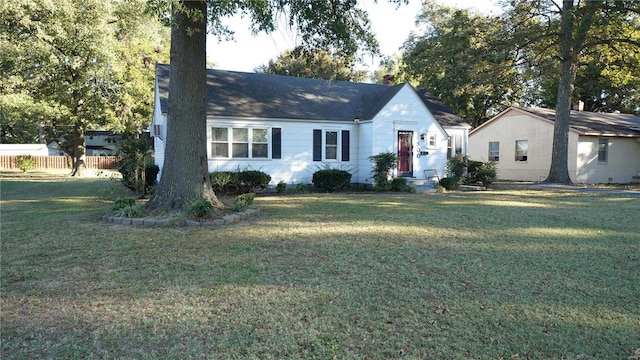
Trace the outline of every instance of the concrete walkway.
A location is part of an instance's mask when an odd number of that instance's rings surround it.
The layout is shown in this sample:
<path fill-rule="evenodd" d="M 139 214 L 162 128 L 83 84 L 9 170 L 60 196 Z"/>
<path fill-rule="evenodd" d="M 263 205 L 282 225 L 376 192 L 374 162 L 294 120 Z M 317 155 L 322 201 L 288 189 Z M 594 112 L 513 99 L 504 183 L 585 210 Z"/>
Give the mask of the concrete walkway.
<path fill-rule="evenodd" d="M 496 182 L 493 184 L 502 187 L 511 187 L 515 188 L 519 187 L 532 189 L 547 190 L 572 191 L 578 192 L 602 194 L 609 196 L 615 196 L 636 197 L 640 198 L 640 190 L 629 190 L 610 188 L 602 188 L 582 186 L 547 183 L 525 182 Z"/>

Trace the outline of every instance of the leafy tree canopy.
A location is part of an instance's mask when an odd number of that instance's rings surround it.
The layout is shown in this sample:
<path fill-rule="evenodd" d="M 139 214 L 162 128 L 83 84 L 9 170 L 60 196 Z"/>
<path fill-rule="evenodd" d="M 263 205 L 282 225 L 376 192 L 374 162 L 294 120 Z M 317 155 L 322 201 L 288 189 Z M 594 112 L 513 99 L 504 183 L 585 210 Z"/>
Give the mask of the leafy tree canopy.
<path fill-rule="evenodd" d="M 309 51 L 302 47 L 292 50 L 288 50 L 279 55 L 277 59 L 269 61 L 268 65 L 263 65 L 256 70 L 265 73 L 289 76 L 330 80 L 349 81 L 364 81 L 367 77 L 367 72 L 355 69 L 355 61 L 338 55 L 332 54 L 328 51 L 324 50 L 317 50 Z"/>

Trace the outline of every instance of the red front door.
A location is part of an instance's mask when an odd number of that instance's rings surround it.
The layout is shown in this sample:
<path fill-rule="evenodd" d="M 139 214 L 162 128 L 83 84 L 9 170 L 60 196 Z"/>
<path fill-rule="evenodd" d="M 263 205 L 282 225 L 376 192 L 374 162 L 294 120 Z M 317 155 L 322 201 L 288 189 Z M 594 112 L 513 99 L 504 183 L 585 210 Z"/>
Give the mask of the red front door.
<path fill-rule="evenodd" d="M 412 160 L 413 142 L 413 131 L 398 131 L 398 176 L 413 176 Z"/>

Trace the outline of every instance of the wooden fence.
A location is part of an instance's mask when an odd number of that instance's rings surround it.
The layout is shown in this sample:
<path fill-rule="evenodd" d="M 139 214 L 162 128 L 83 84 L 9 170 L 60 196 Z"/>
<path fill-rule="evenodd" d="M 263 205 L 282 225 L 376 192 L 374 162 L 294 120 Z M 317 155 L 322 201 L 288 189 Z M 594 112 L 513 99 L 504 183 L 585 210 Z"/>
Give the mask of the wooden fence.
<path fill-rule="evenodd" d="M 59 169 L 71 169 L 71 158 L 67 156 L 32 156 L 36 163 L 36 168 Z M 117 158 L 114 156 L 86 156 L 86 167 L 94 169 L 117 169 Z M 0 168 L 5 169 L 18 169 L 15 165 L 15 160 L 18 156 L 4 155 L 0 155 Z"/>

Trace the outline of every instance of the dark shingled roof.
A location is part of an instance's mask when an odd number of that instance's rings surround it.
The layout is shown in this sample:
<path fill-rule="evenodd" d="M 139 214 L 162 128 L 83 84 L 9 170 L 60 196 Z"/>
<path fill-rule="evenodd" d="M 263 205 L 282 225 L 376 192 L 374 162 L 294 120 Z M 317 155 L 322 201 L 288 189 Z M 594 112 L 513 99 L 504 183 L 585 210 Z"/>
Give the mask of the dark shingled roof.
<path fill-rule="evenodd" d="M 388 86 L 384 85 L 312 79 L 267 74 L 239 72 L 207 69 L 207 115 L 214 116 L 261 118 L 351 121 L 355 118 L 370 120 L 396 95 L 403 85 Z M 427 107 L 442 126 L 468 126 L 466 122 L 455 114 L 429 93 L 423 90 L 417 90 L 418 94 Z M 168 100 L 170 68 L 168 64 L 156 64 L 156 80 L 160 91 L 161 112 L 168 113 Z"/>
<path fill-rule="evenodd" d="M 631 114 L 609 113 L 599 113 L 583 111 L 570 111 L 570 127 L 583 135 L 600 136 L 640 137 L 640 117 Z M 555 110 L 542 108 L 517 108 L 551 121 L 555 121 Z"/>

